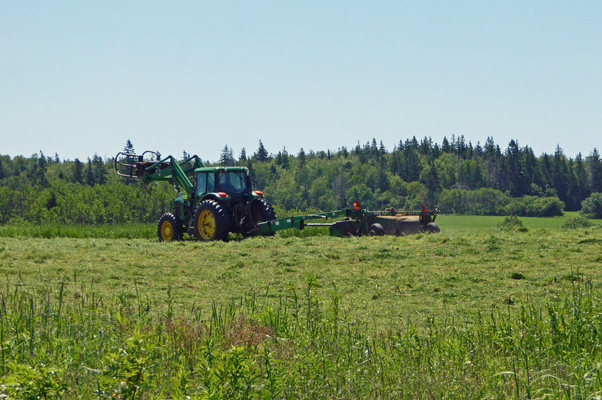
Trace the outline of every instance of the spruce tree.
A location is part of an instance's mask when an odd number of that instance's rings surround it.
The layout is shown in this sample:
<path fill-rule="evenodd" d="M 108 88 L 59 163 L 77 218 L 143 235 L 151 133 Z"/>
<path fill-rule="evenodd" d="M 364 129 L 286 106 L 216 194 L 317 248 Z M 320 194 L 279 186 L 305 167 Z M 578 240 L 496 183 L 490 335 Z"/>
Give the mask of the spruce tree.
<path fill-rule="evenodd" d="M 127 139 L 126 143 L 124 147 L 123 152 L 127 153 L 128 154 L 135 154 L 135 150 L 133 145 L 130 139 Z"/>
<path fill-rule="evenodd" d="M 259 146 L 257 151 L 254 155 L 254 157 L 257 161 L 264 162 L 269 160 L 269 154 L 265 147 L 264 146 L 261 140 L 259 142 Z"/>
<path fill-rule="evenodd" d="M 85 171 L 85 176 L 86 184 L 92 187 L 95 185 L 96 181 L 93 171 L 92 162 L 89 157 L 88 159 Z"/>
<path fill-rule="evenodd" d="M 233 151 L 226 145 L 222 150 L 220 157 L 219 164 L 223 166 L 232 166 L 236 163 L 235 162 L 233 155 Z"/>
<path fill-rule="evenodd" d="M 76 183 L 83 183 L 83 165 L 80 160 L 76 158 L 73 164 L 73 182 Z"/>
<path fill-rule="evenodd" d="M 591 180 L 591 188 L 592 192 L 602 193 L 602 163 L 598 152 L 595 147 L 590 157 L 588 157 L 588 167 L 590 172 Z"/>

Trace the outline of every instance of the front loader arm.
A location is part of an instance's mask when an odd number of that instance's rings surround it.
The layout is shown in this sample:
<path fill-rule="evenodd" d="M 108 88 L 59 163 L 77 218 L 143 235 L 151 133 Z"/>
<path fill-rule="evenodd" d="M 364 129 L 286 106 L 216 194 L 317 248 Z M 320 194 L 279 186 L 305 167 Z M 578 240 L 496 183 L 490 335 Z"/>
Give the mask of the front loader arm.
<path fill-rule="evenodd" d="M 184 193 L 191 198 L 194 196 L 194 185 L 191 180 L 194 174 L 194 170 L 204 166 L 202 160 L 196 155 L 182 161 L 177 161 L 174 157 L 170 156 L 159 160 L 157 153 L 148 151 L 140 155 L 131 154 L 120 152 L 115 158 L 115 169 L 117 174 L 121 176 L 140 180 L 145 183 L 160 181 L 167 181 L 174 185 L 176 189 L 180 194 Z M 147 154 L 155 155 L 155 160 L 144 160 Z"/>

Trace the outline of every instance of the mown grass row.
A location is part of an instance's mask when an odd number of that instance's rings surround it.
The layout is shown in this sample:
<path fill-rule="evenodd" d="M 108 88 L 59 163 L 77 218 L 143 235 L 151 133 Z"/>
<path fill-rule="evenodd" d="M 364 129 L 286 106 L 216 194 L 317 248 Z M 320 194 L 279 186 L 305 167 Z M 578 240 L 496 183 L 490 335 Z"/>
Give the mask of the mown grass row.
<path fill-rule="evenodd" d="M 15 222 L 0 226 L 0 237 L 52 238 L 59 237 L 80 238 L 139 239 L 157 239 L 157 224 L 151 223 L 105 224 L 88 225 L 82 224 L 69 224 L 47 223 L 36 224 L 25 222 Z M 437 221 L 443 231 L 453 232 L 482 230 L 495 227 L 506 217 L 489 216 L 439 215 Z M 540 229 L 560 229 L 566 221 L 578 218 L 579 214 L 574 212 L 566 213 L 564 217 L 546 218 L 520 217 L 526 227 Z M 329 235 L 328 228 L 317 228 L 313 227 L 301 231 L 292 229 L 279 232 L 278 237 L 308 237 Z M 287 213 L 282 211 L 279 215 L 300 215 L 304 213 L 296 210 Z M 602 224 L 602 220 L 590 220 L 591 224 L 598 225 Z"/>
<path fill-rule="evenodd" d="M 15 282 L 6 284 L 0 291 L 0 398 L 118 398 L 122 399 L 165 398 L 183 399 L 212 398 L 318 398 L 322 399 L 411 398 L 595 398 L 602 392 L 602 291 L 586 283 L 577 284 L 558 301 L 540 307 L 528 304 L 521 305 L 519 314 L 497 309 L 482 312 L 474 320 L 459 324 L 444 317 L 429 317 L 420 330 L 411 322 L 375 332 L 366 326 L 349 320 L 340 306 L 342 295 L 333 287 L 328 298 L 316 297 L 314 277 L 308 276 L 303 291 L 292 289 L 276 303 L 251 294 L 227 305 L 213 305 L 211 313 L 205 315 L 194 307 L 185 312 L 174 312 L 170 291 L 163 300 L 167 306 L 160 309 L 135 289 L 110 298 L 99 297 L 83 285 L 79 294 L 72 299 L 65 299 L 62 286 L 30 288 Z"/>
<path fill-rule="evenodd" d="M 145 223 L 111 224 L 85 225 L 87 224 L 70 224 L 48 223 L 36 224 L 25 222 L 13 223 L 0 226 L 0 237 L 46 238 L 77 238 L 84 239 L 89 238 L 132 239 L 136 238 L 143 239 L 157 238 L 157 225 Z"/>
<path fill-rule="evenodd" d="M 50 238 L 61 237 L 84 239 L 96 238 L 111 239 L 157 239 L 157 225 L 152 223 L 104 224 L 93 225 L 48 223 L 36 224 L 25 222 L 0 225 L 0 237 Z M 505 217 L 446 215 L 439 215 L 437 221 L 443 230 L 453 232 L 477 230 L 492 228 L 503 221 Z M 578 213 L 567 213 L 565 217 L 549 218 L 535 218 L 525 217 L 519 219 L 529 228 L 555 229 L 561 228 L 566 221 L 577 217 Z M 329 235 L 328 228 L 306 228 L 302 231 L 291 229 L 279 232 L 278 237 L 301 237 L 324 236 Z M 600 225 L 602 222 L 598 220 L 591 220 L 592 224 Z M 302 214 L 298 210 L 292 214 Z M 235 239 L 241 237 L 231 236 Z"/>

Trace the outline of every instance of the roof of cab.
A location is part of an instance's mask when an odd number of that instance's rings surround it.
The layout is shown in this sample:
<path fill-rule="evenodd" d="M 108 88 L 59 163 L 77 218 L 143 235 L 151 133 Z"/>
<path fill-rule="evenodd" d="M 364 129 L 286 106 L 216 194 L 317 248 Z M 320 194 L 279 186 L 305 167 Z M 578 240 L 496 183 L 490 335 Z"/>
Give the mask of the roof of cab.
<path fill-rule="evenodd" d="M 214 172 L 218 171 L 223 172 L 247 172 L 248 174 L 248 168 L 244 167 L 236 166 L 232 166 L 234 167 L 204 167 L 195 169 L 195 172 Z"/>

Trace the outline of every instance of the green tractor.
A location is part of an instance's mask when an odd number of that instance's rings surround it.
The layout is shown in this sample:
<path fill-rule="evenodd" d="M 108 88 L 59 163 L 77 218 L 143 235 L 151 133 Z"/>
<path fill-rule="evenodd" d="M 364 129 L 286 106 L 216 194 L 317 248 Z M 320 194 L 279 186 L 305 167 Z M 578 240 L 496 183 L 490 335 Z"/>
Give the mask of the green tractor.
<path fill-rule="evenodd" d="M 178 162 L 172 155 L 162 159 L 156 152 L 147 151 L 139 155 L 120 152 L 115 158 L 115 169 L 118 175 L 139 180 L 145 183 L 165 180 L 171 184 L 179 195 L 173 202 L 173 212 L 164 214 L 159 218 L 158 235 L 160 241 L 182 240 L 184 232 L 202 241 L 225 240 L 230 232 L 240 234 L 246 237 L 260 234 L 273 235 L 271 232 L 265 233 L 260 232 L 259 223 L 276 219 L 273 207 L 264 199 L 262 191 L 253 191 L 248 168 L 242 167 L 206 167 L 197 155 Z"/>

